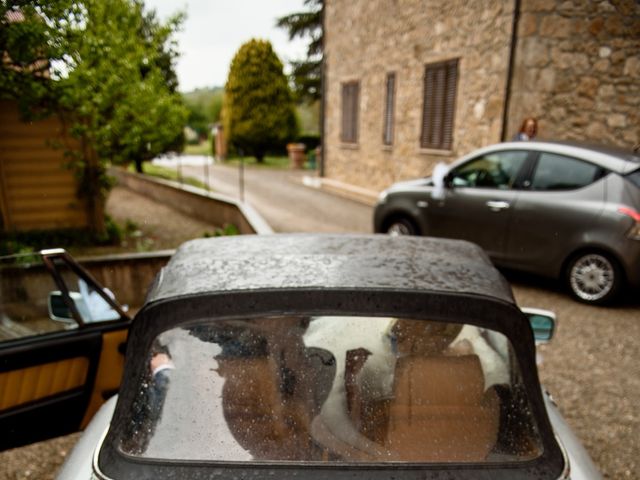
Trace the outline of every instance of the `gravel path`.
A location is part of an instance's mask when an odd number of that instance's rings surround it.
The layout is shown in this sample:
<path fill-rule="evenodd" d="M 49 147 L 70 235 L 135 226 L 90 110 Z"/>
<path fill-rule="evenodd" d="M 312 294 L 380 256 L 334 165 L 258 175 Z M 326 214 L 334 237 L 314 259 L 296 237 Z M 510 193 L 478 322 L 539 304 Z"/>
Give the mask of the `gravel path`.
<path fill-rule="evenodd" d="M 540 370 L 541 380 L 558 404 L 563 415 L 605 476 L 610 479 L 640 479 L 640 410 L 638 400 L 640 396 L 640 298 L 627 298 L 614 308 L 595 307 L 578 304 L 560 292 L 549 289 L 538 283 L 526 283 L 516 280 L 513 289 L 519 305 L 549 309 L 556 312 L 559 324 L 556 336 L 550 344 L 539 348 L 543 361 Z"/>
<path fill-rule="evenodd" d="M 544 385 L 553 395 L 565 417 L 607 479 L 625 479 L 640 478 L 640 409 L 637 404 L 640 394 L 640 298 L 628 298 L 619 306 L 608 308 L 590 307 L 577 303 L 544 282 L 509 275 L 519 305 L 550 309 L 558 314 L 559 326 L 553 343 L 539 348 L 543 361 L 539 371 Z M 200 236 L 213 227 L 192 220 L 167 207 L 158 206 L 144 198 L 122 189 L 115 189 L 107 205 L 111 215 L 121 220 L 128 218 L 157 232 L 158 248 L 168 248 L 180 243 L 186 238 Z M 14 480 L 35 479 L 49 480 L 53 478 L 68 451 L 77 440 L 77 434 L 0 454 L 0 479 Z M 366 220 L 359 219 L 363 226 Z"/>
<path fill-rule="evenodd" d="M 124 225 L 128 220 L 132 221 L 150 237 L 152 244 L 146 245 L 146 249 L 157 250 L 175 248 L 185 241 L 195 238 L 200 238 L 208 234 L 213 234 L 217 226 L 181 214 L 171 207 L 157 203 L 144 196 L 122 187 L 116 187 L 111 191 L 107 204 L 107 213 L 113 217 L 119 224 Z"/>

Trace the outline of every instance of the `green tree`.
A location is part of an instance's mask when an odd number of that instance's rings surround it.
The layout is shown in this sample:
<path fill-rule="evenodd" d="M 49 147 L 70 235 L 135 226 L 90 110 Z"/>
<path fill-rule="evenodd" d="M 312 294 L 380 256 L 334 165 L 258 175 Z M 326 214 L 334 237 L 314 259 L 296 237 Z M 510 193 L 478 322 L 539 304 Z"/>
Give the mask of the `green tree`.
<path fill-rule="evenodd" d="M 210 117 L 213 123 L 220 121 L 224 95 L 224 90 L 220 89 L 220 90 L 215 91 L 211 99 L 209 107 L 209 111 Z"/>
<path fill-rule="evenodd" d="M 189 113 L 187 121 L 188 126 L 197 132 L 199 138 L 201 138 L 208 135 L 208 127 L 210 120 L 205 108 L 202 104 L 198 104 L 187 102 L 186 103 Z"/>
<path fill-rule="evenodd" d="M 321 84 L 323 41 L 322 14 L 323 8 L 323 0 L 305 0 L 304 4 L 308 7 L 309 11 L 290 14 L 277 19 L 276 25 L 287 30 L 291 41 L 294 37 L 309 38 L 306 59 L 291 62 L 292 70 L 291 76 L 293 80 L 295 92 L 298 98 L 312 103 L 321 99 Z"/>
<path fill-rule="evenodd" d="M 181 21 L 180 15 L 162 25 L 152 13 L 145 13 L 142 0 L 4 0 L 0 5 L 0 50 L 7 52 L 0 73 L 0 95 L 18 99 L 25 114 L 58 114 L 80 145 L 80 149 L 66 148 L 79 181 L 79 194 L 87 201 L 93 221 L 92 228 L 98 231 L 103 228 L 104 201 L 109 185 L 105 172 L 107 163 L 122 164 L 134 161 L 139 171 L 143 161 L 182 145 L 182 131 L 187 115 L 181 96 L 175 91 L 177 83 L 173 67 L 177 52 L 171 38 Z"/>
<path fill-rule="evenodd" d="M 270 42 L 254 39 L 241 46 L 232 61 L 225 89 L 223 112 L 224 125 L 228 141 L 233 147 L 242 149 L 247 153 L 256 157 L 258 162 L 262 162 L 267 152 L 282 147 L 296 136 L 297 128 L 293 97 L 283 70 L 282 64 L 273 50 Z"/>
<path fill-rule="evenodd" d="M 185 103 L 189 111 L 187 125 L 197 131 L 200 137 L 208 136 L 211 125 L 219 121 L 224 91 L 221 87 L 214 87 L 210 88 L 199 88 L 193 91 L 182 94 Z"/>

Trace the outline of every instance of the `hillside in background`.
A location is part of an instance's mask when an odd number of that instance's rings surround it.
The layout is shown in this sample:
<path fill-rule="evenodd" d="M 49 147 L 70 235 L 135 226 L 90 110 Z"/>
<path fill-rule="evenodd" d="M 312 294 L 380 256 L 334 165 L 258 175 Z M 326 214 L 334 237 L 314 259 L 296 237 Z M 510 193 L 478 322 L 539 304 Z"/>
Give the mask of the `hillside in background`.
<path fill-rule="evenodd" d="M 195 90 L 182 94 L 184 99 L 187 104 L 194 105 L 198 105 L 209 106 L 212 102 L 215 97 L 223 95 L 224 91 L 224 87 L 216 86 L 215 87 L 199 88 Z"/>
<path fill-rule="evenodd" d="M 200 88 L 182 94 L 186 104 L 190 111 L 188 125 L 199 133 L 205 133 L 207 125 L 214 123 L 220 120 L 220 112 L 222 105 L 222 99 L 224 95 L 224 88 L 219 86 Z M 319 135 L 319 121 L 320 101 L 312 103 L 303 103 L 296 106 L 296 112 L 299 123 L 300 135 Z"/>
<path fill-rule="evenodd" d="M 186 105 L 189 111 L 189 115 L 187 121 L 187 125 L 198 135 L 193 139 L 187 139 L 188 143 L 197 143 L 208 136 L 211 125 L 219 121 L 224 92 L 223 87 L 213 87 L 209 88 L 201 88 L 182 94 Z"/>

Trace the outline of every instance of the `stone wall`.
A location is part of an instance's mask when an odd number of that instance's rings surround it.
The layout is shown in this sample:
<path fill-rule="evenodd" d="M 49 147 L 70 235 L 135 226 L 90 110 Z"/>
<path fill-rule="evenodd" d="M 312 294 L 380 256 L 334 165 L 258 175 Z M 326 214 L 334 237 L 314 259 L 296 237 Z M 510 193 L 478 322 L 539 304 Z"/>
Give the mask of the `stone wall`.
<path fill-rule="evenodd" d="M 568 139 L 614 144 L 629 148 L 640 141 L 640 3 L 634 0 L 612 0 L 608 1 L 584 0 L 522 0 L 508 126 L 509 137 L 515 133 L 523 117 L 534 116 L 539 119 L 539 134 L 541 138 Z"/>
<path fill-rule="evenodd" d="M 381 190 L 395 181 L 428 174 L 438 161 L 450 161 L 478 147 L 500 141 L 513 17 L 513 0 L 476 0 L 471 8 L 465 0 L 438 1 L 405 0 L 401 2 L 390 0 L 327 0 L 325 16 L 326 99 L 325 138 L 326 157 L 325 170 L 326 177 L 374 190 Z M 459 57 L 459 74 L 454 126 L 453 147 L 451 151 L 428 151 L 420 148 L 424 69 L 426 64 Z M 359 140 L 357 145 L 345 145 L 340 142 L 342 82 L 360 81 L 359 122 Z M 393 146 L 383 146 L 383 124 L 386 77 L 391 71 L 396 73 L 396 96 Z"/>

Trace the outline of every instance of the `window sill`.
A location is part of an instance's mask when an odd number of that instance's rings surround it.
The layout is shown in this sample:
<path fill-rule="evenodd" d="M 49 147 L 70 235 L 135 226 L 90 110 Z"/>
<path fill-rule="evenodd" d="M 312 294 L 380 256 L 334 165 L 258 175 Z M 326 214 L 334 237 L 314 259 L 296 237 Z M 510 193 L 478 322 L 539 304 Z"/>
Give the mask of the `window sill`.
<path fill-rule="evenodd" d="M 384 145 L 384 143 L 381 147 L 381 150 L 384 151 L 389 152 L 393 151 L 393 145 Z"/>
<path fill-rule="evenodd" d="M 430 149 L 424 148 L 420 148 L 419 150 L 419 154 L 427 155 L 444 156 L 453 156 L 454 152 L 451 150 Z"/>
<path fill-rule="evenodd" d="M 344 143 L 340 143 L 339 147 L 342 149 L 355 150 L 359 149 L 359 144 L 357 143 L 346 143 L 342 142 Z"/>

